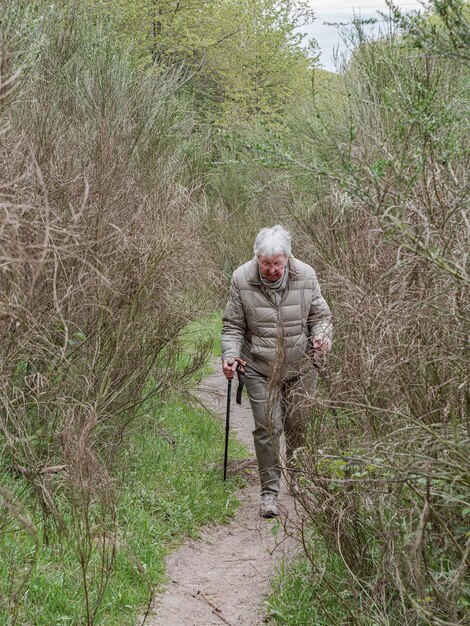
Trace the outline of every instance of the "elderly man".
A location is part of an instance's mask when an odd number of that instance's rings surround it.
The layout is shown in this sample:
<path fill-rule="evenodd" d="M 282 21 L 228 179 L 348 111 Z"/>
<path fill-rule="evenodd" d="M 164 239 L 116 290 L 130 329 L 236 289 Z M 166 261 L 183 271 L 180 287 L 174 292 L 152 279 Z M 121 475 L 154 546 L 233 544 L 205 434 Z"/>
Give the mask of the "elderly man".
<path fill-rule="evenodd" d="M 279 442 L 281 431 L 285 431 L 287 462 L 289 467 L 296 448 L 302 446 L 316 383 L 316 372 L 312 358 L 313 351 L 325 354 L 331 349 L 332 326 L 330 309 L 323 297 L 313 268 L 291 256 L 291 236 L 281 225 L 270 228 L 263 228 L 256 237 L 254 248 L 255 257 L 233 272 L 229 297 L 223 319 L 222 342 L 223 373 L 227 379 L 233 378 L 239 361 L 245 361 L 245 384 L 253 413 L 255 426 L 253 433 L 261 485 L 260 516 L 270 518 L 278 515 L 277 501 L 280 485 Z"/>

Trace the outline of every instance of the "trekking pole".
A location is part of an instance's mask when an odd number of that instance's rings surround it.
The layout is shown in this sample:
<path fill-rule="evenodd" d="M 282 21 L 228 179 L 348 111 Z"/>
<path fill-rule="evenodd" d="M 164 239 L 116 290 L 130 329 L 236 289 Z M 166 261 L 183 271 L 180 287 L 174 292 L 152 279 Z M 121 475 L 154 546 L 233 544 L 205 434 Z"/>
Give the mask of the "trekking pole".
<path fill-rule="evenodd" d="M 225 440 L 224 463 L 224 476 L 223 480 L 225 481 L 227 472 L 228 450 L 230 421 L 231 389 L 232 385 L 232 379 L 228 379 L 228 386 L 227 400 L 226 417 Z M 237 359 L 237 364 L 236 371 L 239 382 L 236 397 L 237 404 L 241 404 L 241 400 L 244 383 L 244 368 L 247 362 L 241 359 Z"/>
<path fill-rule="evenodd" d="M 226 415 L 225 438 L 224 464 L 224 473 L 223 480 L 226 480 L 227 469 L 228 453 L 229 434 L 230 422 L 230 413 L 231 395 L 231 391 L 232 381 L 230 378 L 228 381 L 227 402 Z"/>

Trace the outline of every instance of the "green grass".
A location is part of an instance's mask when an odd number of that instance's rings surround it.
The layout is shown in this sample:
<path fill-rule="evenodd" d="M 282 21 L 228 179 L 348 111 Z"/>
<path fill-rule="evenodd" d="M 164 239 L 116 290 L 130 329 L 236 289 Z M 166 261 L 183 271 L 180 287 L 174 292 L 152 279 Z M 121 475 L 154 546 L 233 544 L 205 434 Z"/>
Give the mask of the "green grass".
<path fill-rule="evenodd" d="M 221 344 L 222 318 L 222 313 L 218 311 L 199 320 L 187 324 L 180 336 L 180 344 L 182 348 L 182 353 L 178 359 L 177 368 L 182 369 L 187 366 L 198 345 L 203 344 L 208 344 L 214 357 L 221 357 L 222 353 Z M 194 380 L 198 380 L 204 375 L 210 374 L 212 370 L 210 362 L 202 366 Z"/>
<path fill-rule="evenodd" d="M 226 523 L 233 514 L 237 504 L 234 481 L 222 482 L 223 426 L 217 419 L 201 408 L 189 407 L 182 402 L 174 401 L 163 406 L 149 407 L 145 425 L 131 434 L 131 444 L 126 450 L 121 466 L 125 469 L 116 480 L 116 487 L 120 493 L 117 515 L 120 533 L 114 569 L 96 623 L 116 626 L 133 624 L 148 599 L 148 581 L 157 586 L 165 580 L 165 554 L 177 547 L 185 538 L 196 536 L 201 526 L 211 523 Z M 46 545 L 44 532 L 40 530 L 41 544 L 33 575 L 18 604 L 18 624 L 39 626 L 83 623 L 84 603 L 79 564 L 69 542 L 52 537 Z M 33 549 L 33 539 L 19 529 L 10 528 L 10 532 L 0 533 L 0 588 L 8 590 L 10 569 L 16 569 L 17 581 Z M 18 493 L 25 487 L 21 479 L 15 480 L 5 474 L 2 480 Z M 244 455 L 241 445 L 231 441 L 231 457 Z M 7 613 L 0 608 L 0 624 L 9 624 Z M 33 511 L 29 513 L 40 529 L 40 514 Z"/>
<path fill-rule="evenodd" d="M 290 626 L 316 626 L 321 623 L 317 611 L 313 608 L 315 600 L 309 563 L 305 560 L 300 560 L 289 566 L 282 565 L 279 569 L 278 574 L 273 584 L 273 593 L 267 602 L 268 613 L 271 624 Z"/>
<path fill-rule="evenodd" d="M 302 556 L 288 565 L 282 563 L 272 584 L 272 593 L 266 603 L 268 622 L 271 626 L 328 626 L 333 623 L 340 624 L 348 623 L 348 617 L 344 612 L 338 601 L 338 594 L 349 594 L 349 590 L 341 583 L 344 579 L 344 567 L 335 555 L 327 555 L 318 545 L 318 569 L 314 569 L 306 557 Z M 325 586 L 318 584 L 319 575 L 325 572 L 335 582 L 337 592 L 325 591 Z"/>
<path fill-rule="evenodd" d="M 218 311 L 202 319 L 188 325 L 186 328 L 185 336 L 191 339 L 191 337 L 194 344 L 198 340 L 211 340 L 213 356 L 220 357 L 222 353 L 221 344 L 222 320 L 222 311 Z"/>

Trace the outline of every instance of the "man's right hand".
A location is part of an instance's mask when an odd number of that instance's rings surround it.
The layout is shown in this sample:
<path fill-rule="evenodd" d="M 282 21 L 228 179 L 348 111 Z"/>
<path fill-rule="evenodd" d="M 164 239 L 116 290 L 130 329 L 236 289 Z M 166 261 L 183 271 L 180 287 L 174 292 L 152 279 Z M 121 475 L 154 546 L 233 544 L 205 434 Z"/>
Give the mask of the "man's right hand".
<path fill-rule="evenodd" d="M 233 379 L 235 373 L 237 369 L 238 363 L 238 359 L 228 359 L 223 361 L 223 372 L 225 377 L 229 380 Z"/>

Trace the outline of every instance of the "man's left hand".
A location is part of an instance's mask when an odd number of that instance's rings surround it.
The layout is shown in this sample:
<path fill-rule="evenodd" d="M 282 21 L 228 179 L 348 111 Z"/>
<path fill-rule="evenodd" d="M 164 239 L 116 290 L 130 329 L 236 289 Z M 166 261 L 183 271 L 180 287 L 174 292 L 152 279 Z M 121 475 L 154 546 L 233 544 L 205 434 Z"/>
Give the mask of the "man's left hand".
<path fill-rule="evenodd" d="M 312 337 L 312 346 L 314 352 L 318 352 L 322 354 L 327 354 L 331 349 L 331 340 L 326 337 Z"/>

